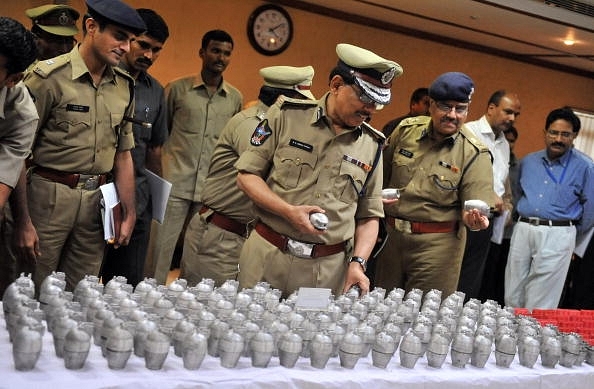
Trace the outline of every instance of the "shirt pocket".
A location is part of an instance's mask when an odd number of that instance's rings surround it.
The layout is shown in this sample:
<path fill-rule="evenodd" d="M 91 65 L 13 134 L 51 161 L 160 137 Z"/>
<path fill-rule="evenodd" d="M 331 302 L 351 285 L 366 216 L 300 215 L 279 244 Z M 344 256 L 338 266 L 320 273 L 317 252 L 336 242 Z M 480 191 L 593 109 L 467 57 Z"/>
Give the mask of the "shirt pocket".
<path fill-rule="evenodd" d="M 64 109 L 57 109 L 55 115 L 55 120 L 56 128 L 51 131 L 46 131 L 46 136 L 58 144 L 63 143 L 69 145 L 87 144 L 89 140 L 87 137 L 80 135 L 88 131 L 91 126 L 91 119 L 90 112 L 68 111 Z"/>
<path fill-rule="evenodd" d="M 287 149 L 279 151 L 280 156 L 280 166 L 278 166 L 277 181 L 283 188 L 287 189 L 296 188 L 299 184 L 302 181 L 313 174 L 317 161 L 317 156 L 305 151 L 294 148 L 287 148 Z"/>
<path fill-rule="evenodd" d="M 134 125 L 133 130 L 135 145 L 146 144 L 150 143 L 152 133 L 152 129 L 137 125 Z"/>
<path fill-rule="evenodd" d="M 335 184 L 336 197 L 340 199 L 343 203 L 351 204 L 356 202 L 363 187 L 367 174 L 362 168 L 348 161 L 342 160 L 339 171 L 339 175 Z"/>
<path fill-rule="evenodd" d="M 414 159 L 406 157 L 398 153 L 396 153 L 392 160 L 392 166 L 391 177 L 387 177 L 389 180 L 389 187 L 396 188 L 402 188 L 406 187 L 412 178 L 412 168 L 410 167 L 414 164 Z"/>
<path fill-rule="evenodd" d="M 447 203 L 453 203 L 458 201 L 460 180 L 460 174 L 444 168 L 440 166 L 437 166 L 426 174 L 420 185 L 420 192 L 422 196 L 429 199 L 434 198 L 440 199 L 440 202 Z"/>
<path fill-rule="evenodd" d="M 568 185 L 560 184 L 556 184 L 552 198 L 552 205 L 556 208 L 565 211 L 570 208 L 579 201 L 580 197 L 580 189 L 577 185 L 573 184 Z"/>

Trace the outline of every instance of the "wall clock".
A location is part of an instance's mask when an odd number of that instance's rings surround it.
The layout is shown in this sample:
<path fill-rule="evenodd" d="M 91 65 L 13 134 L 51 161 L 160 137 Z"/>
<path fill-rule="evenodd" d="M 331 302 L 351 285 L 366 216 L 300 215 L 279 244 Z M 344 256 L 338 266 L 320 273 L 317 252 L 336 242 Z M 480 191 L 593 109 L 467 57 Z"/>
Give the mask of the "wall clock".
<path fill-rule="evenodd" d="M 287 49 L 291 42 L 293 35 L 293 26 L 291 18 L 287 11 L 281 7 L 273 4 L 265 4 L 255 9 L 251 14 L 248 21 L 247 32 L 250 43 L 259 53 L 266 55 L 276 55 Z"/>

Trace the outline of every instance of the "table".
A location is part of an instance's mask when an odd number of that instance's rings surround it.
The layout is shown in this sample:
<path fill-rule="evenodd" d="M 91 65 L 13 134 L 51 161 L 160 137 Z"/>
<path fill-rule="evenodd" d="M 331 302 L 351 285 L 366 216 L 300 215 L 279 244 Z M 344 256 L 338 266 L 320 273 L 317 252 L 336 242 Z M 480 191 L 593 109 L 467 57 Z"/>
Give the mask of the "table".
<path fill-rule="evenodd" d="M 533 369 L 520 366 L 517 356 L 509 369 L 496 366 L 493 353 L 485 368 L 480 369 L 469 364 L 464 368 L 453 367 L 449 355 L 441 369 L 428 367 L 426 357 L 420 358 L 413 370 L 400 366 L 398 350 L 385 370 L 372 366 L 371 352 L 367 357 L 360 359 L 354 369 L 341 368 L 338 357 L 330 359 L 325 369 L 312 368 L 308 358 L 301 357 L 293 369 L 280 366 L 278 358 L 273 357 L 267 368 L 253 368 L 249 358 L 241 357 L 235 369 L 222 368 L 218 359 L 207 355 L 199 370 L 190 371 L 185 369 L 181 358 L 174 355 L 172 347 L 162 370 L 155 371 L 145 368 L 144 359 L 132 355 L 123 371 L 109 369 L 99 347 L 92 345 L 87 361 L 83 369 L 76 371 L 66 369 L 62 360 L 55 355 L 52 336 L 46 332 L 41 355 L 34 370 L 26 372 L 17 371 L 13 366 L 12 349 L 5 326 L 3 314 L 0 310 L 0 371 L 0 388 L 14 389 L 39 388 L 80 389 L 111 388 L 177 388 L 269 388 L 348 389 L 355 388 L 376 389 L 387 388 L 442 389 L 480 388 L 564 389 L 594 389 L 594 366 L 585 364 L 568 368 L 558 365 L 554 368 L 543 368 L 539 359 Z"/>

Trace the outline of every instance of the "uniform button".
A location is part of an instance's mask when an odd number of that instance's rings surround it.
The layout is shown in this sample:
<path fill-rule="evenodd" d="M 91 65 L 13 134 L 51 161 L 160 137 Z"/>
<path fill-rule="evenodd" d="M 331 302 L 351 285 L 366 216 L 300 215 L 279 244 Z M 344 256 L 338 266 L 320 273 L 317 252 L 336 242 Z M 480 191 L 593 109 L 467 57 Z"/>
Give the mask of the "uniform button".
<path fill-rule="evenodd" d="M 544 196 L 541 194 L 539 194 L 539 198 L 542 198 Z"/>
<path fill-rule="evenodd" d="M 296 165 L 300 165 L 301 161 L 300 157 L 299 159 L 298 157 L 295 161 Z"/>
<path fill-rule="evenodd" d="M 548 181 L 546 180 L 545 179 L 544 184 L 548 184 Z"/>

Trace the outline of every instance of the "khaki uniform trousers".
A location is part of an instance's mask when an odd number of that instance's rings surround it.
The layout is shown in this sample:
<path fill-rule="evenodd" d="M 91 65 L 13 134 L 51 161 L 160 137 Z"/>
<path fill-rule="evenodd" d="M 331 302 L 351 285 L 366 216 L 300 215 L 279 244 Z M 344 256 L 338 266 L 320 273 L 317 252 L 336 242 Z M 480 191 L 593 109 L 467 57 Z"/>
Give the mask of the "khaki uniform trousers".
<path fill-rule="evenodd" d="M 186 223 L 186 219 L 189 221 L 200 210 L 202 203 L 176 197 L 170 196 L 168 201 L 163 224 L 155 222 L 152 224 L 146 261 L 144 271 L 146 277 L 154 277 L 159 284 L 165 284 L 170 270 L 174 253 L 177 243 Z"/>
<path fill-rule="evenodd" d="M 346 257 L 347 253 L 340 253 L 315 259 L 307 258 L 300 258 L 290 254 L 281 252 L 278 248 L 253 231 L 246 241 L 241 252 L 239 263 L 240 267 L 239 278 L 240 288 L 250 288 L 260 281 L 268 282 L 271 287 L 282 291 L 282 299 L 286 297 L 301 287 L 310 287 L 329 288 L 336 297 L 342 293 L 347 267 Z"/>
<path fill-rule="evenodd" d="M 219 286 L 227 280 L 237 280 L 240 253 L 246 238 L 221 228 L 211 223 L 207 223 L 204 218 L 213 213 L 208 211 L 202 215 L 196 214 L 189 223 L 185 234 L 181 266 L 180 277 L 186 279 L 189 285 L 194 285 L 198 283 L 204 278 L 215 280 L 215 285 Z"/>
<path fill-rule="evenodd" d="M 442 291 L 444 297 L 456 291 L 466 239 L 466 233 L 463 226 L 457 232 L 441 233 L 406 233 L 395 230 L 393 226 L 387 226 L 388 236 L 386 245 L 377 258 L 375 276 L 375 286 L 385 288 L 388 292 L 394 288 L 404 288 L 407 292 L 416 287 L 426 292 L 435 289 Z"/>
<path fill-rule="evenodd" d="M 80 188 L 73 189 L 63 184 L 55 183 L 36 174 L 32 174 L 28 186 L 28 203 L 31 219 L 37 231 L 40 247 L 41 255 L 37 260 L 33 280 L 38 291 L 43 280 L 54 271 L 61 271 L 66 274 L 67 290 L 72 290 L 85 275 L 98 275 L 104 254 L 105 244 L 101 219 L 100 208 L 101 189 L 87 190 Z"/>

